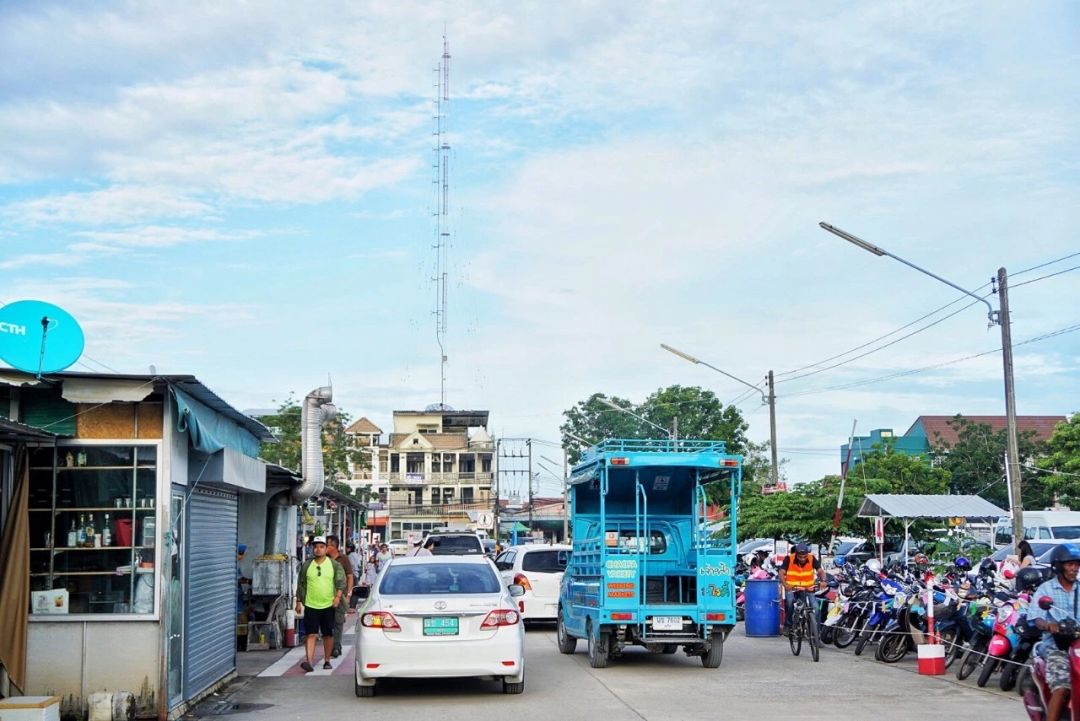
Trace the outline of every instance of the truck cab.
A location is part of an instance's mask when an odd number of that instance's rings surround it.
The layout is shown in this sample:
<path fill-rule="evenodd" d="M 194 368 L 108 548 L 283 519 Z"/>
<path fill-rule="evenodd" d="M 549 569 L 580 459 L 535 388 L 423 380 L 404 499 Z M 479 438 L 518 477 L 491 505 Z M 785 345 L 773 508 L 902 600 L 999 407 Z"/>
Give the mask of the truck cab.
<path fill-rule="evenodd" d="M 723 442 L 692 440 L 609 440 L 589 449 L 570 475 L 569 488 L 573 549 L 561 584 L 557 620 L 559 650 L 564 653 L 573 653 L 580 638 L 588 644 L 590 666 L 603 667 L 629 645 L 638 645 L 658 653 L 674 653 L 681 647 L 687 655 L 700 657 L 705 667 L 714 668 L 720 665 L 724 640 L 735 624 L 736 503 L 741 490 L 742 457 L 726 453 Z M 709 497 L 729 504 L 728 524 L 718 533 L 705 515 Z"/>

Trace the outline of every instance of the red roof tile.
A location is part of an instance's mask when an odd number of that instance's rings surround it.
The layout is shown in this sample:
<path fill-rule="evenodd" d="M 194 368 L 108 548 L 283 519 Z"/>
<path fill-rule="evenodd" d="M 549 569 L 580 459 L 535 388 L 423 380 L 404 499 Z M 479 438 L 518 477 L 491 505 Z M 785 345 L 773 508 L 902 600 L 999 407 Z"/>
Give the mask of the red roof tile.
<path fill-rule="evenodd" d="M 913 428 L 921 422 L 931 447 L 945 444 L 951 446 L 957 444 L 958 436 L 956 430 L 949 424 L 956 416 L 927 416 L 918 417 L 905 434 L 910 434 Z M 1035 431 L 1035 441 L 1045 441 L 1051 436 L 1057 424 L 1067 420 L 1066 416 L 1017 416 L 1017 427 L 1020 434 L 1030 431 Z M 967 422 L 988 425 L 994 432 L 1006 427 L 1006 416 L 962 416 Z"/>

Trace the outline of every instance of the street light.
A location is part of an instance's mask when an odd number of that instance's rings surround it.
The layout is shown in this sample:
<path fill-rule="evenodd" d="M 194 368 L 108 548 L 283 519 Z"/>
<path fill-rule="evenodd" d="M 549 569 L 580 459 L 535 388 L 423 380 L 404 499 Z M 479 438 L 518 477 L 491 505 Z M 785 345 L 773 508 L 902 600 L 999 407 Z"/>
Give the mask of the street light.
<path fill-rule="evenodd" d="M 755 390 L 762 394 L 762 404 L 768 404 L 770 413 L 770 449 L 771 453 L 770 484 L 774 487 L 778 485 L 778 460 L 775 409 L 775 399 L 773 371 L 769 370 L 767 375 L 768 393 L 759 387 L 733 375 L 696 357 L 661 342 L 660 346 L 665 350 L 695 364 L 702 365 Z"/>
<path fill-rule="evenodd" d="M 1006 468 L 1012 506 L 1012 526 L 1014 547 L 1024 538 L 1023 513 L 1017 431 L 1012 347 L 1007 286 L 1008 277 L 1005 267 L 998 268 L 997 280 L 1000 309 L 996 312 L 987 300 L 935 274 L 862 239 L 827 223 L 819 222 L 821 228 L 840 237 L 877 256 L 888 256 L 965 294 L 985 304 L 988 309 L 987 317 L 991 326 L 996 324 L 1001 326 L 1003 364 L 1007 425 L 1008 455 Z"/>
<path fill-rule="evenodd" d="M 653 427 L 659 430 L 667 435 L 669 440 L 675 440 L 675 434 L 671 431 L 623 407 L 616 404 L 608 399 L 598 396 L 597 400 L 615 410 L 620 411 L 637 419 L 644 423 Z"/>
<path fill-rule="evenodd" d="M 568 517 L 569 513 L 568 490 L 568 456 L 567 449 L 563 447 L 562 473 L 564 506 L 563 511 L 563 541 L 566 543 L 569 537 L 568 532 Z M 557 466 L 557 462 L 542 454 L 541 459 L 553 464 Z"/>

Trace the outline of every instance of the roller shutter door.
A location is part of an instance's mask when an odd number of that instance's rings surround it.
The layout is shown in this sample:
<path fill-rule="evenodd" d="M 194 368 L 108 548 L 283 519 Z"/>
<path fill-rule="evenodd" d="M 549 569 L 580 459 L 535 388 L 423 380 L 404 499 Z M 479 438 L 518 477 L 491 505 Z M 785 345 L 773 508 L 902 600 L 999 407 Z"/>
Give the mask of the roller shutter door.
<path fill-rule="evenodd" d="M 236 579 L 237 497 L 235 492 L 196 488 L 191 495 L 187 510 L 187 573 L 185 615 L 184 695 L 187 700 L 192 699 L 235 669 Z"/>

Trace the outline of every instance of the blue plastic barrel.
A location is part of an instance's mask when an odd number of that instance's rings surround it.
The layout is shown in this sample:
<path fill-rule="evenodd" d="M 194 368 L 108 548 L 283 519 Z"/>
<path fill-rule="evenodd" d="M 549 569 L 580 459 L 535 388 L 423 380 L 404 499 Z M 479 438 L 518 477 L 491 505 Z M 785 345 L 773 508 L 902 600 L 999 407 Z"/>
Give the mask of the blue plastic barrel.
<path fill-rule="evenodd" d="M 745 616 L 744 627 L 746 636 L 755 637 L 766 637 L 780 635 L 780 615 L 781 599 L 779 582 L 775 580 L 747 580 L 745 590 Z"/>

